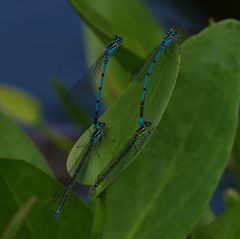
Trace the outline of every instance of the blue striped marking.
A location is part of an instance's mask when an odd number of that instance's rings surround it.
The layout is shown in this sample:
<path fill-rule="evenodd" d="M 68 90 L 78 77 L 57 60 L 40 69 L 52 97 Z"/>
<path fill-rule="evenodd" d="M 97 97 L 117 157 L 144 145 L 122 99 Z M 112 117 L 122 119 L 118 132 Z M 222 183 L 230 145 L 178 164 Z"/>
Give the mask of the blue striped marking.
<path fill-rule="evenodd" d="M 94 126 L 96 130 L 98 125 L 99 124 L 97 124 L 99 116 L 99 111 L 101 98 L 101 94 L 103 87 L 103 83 L 105 78 L 106 70 L 108 63 L 109 59 L 115 54 L 120 46 L 122 41 L 122 37 L 118 36 L 113 36 L 111 41 L 106 47 L 103 55 L 99 57 L 96 61 L 89 69 L 81 78 L 71 89 L 68 93 L 66 97 L 66 102 L 78 103 L 79 100 L 83 100 L 84 99 L 80 97 L 84 94 L 79 93 L 83 88 L 83 86 L 86 82 L 98 80 L 100 74 L 100 80 L 97 95 L 95 107 L 94 122 Z"/>
<path fill-rule="evenodd" d="M 98 129 L 98 125 L 99 111 L 101 95 L 103 84 L 105 77 L 106 70 L 109 59 L 115 54 L 119 47 L 122 41 L 122 37 L 117 36 L 113 36 L 112 40 L 106 47 L 103 59 L 103 67 L 101 75 L 101 79 L 100 81 L 98 90 L 97 95 L 95 111 L 94 124 L 95 129 Z"/>

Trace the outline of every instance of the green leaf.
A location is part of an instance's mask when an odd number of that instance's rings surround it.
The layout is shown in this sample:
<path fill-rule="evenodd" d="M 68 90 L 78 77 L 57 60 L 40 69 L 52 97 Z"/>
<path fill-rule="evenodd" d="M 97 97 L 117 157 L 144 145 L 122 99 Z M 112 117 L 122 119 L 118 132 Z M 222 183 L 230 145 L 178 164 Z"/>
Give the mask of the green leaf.
<path fill-rule="evenodd" d="M 204 226 L 212 222 L 213 220 L 214 222 L 215 216 L 210 207 L 207 207 L 204 211 L 200 218 L 200 219 L 196 225 L 195 226 L 192 232 L 191 231 L 191 235 L 186 239 L 196 239 L 196 235 L 201 231 Z"/>
<path fill-rule="evenodd" d="M 18 158 L 19 160 L 23 160 L 46 172 L 51 175 L 52 175 L 52 173 L 46 161 L 36 147 L 28 137 L 15 123 L 2 113 L 0 111 L 0 130 L 1 134 L 0 141 L 0 157 L 3 158 Z"/>
<path fill-rule="evenodd" d="M 144 80 L 132 81 L 122 95 L 100 119 L 100 121 L 106 123 L 106 128 L 103 142 L 98 145 L 91 154 L 86 169 L 81 175 L 80 182 L 87 184 L 93 184 L 97 177 L 107 166 L 125 145 L 127 141 L 131 138 L 139 127 L 139 109 Z M 164 54 L 162 56 L 154 67 L 149 84 L 145 106 L 145 117 L 147 121 L 151 121 L 153 130 L 157 126 L 163 114 L 173 90 L 177 76 L 179 65 L 179 48 L 176 47 L 170 58 L 168 55 Z M 84 148 L 88 143 L 93 130 L 92 128 L 84 133 L 74 146 L 68 158 L 68 162 L 67 167 L 69 172 L 73 168 L 77 161 L 81 158 L 81 154 Z M 118 175 L 130 162 L 128 161 L 117 171 Z M 129 159 L 134 160 L 135 156 Z"/>
<path fill-rule="evenodd" d="M 110 188 L 106 196 L 103 239 L 113 238 L 118 239 L 154 239 L 160 237 L 166 239 L 183 239 L 189 235 L 205 209 L 228 161 L 237 125 L 240 87 L 239 79 L 240 75 L 240 23 L 231 19 L 211 26 L 196 36 L 189 38 L 182 46 L 181 66 L 177 83 L 170 101 L 162 119 L 153 136 L 143 151 L 143 156 L 136 159 L 133 163 Z"/>
<path fill-rule="evenodd" d="M 239 239 L 240 237 L 240 205 L 238 204 L 228 209 L 221 215 L 208 225 L 204 226 L 196 238 L 197 239 L 210 239 L 208 238 L 215 239 Z"/>
<path fill-rule="evenodd" d="M 234 173 L 239 184 L 240 180 L 240 120 L 238 123 L 238 127 L 236 133 L 234 145 L 232 151 L 232 161 L 234 168 L 233 166 L 234 172 Z"/>
<path fill-rule="evenodd" d="M 94 219 L 92 229 L 92 235 L 91 239 L 101 239 L 102 229 L 104 225 L 104 221 L 102 220 L 104 215 L 104 201 L 98 198 L 96 198 L 96 200 L 94 202 Z"/>
<path fill-rule="evenodd" d="M 26 204 L 33 196 L 35 200 L 30 209 L 25 212 L 24 219 L 19 228 L 15 233 L 10 231 L 13 235 L 10 238 L 42 238 L 78 238 L 79 236 L 82 238 L 90 238 L 92 222 L 92 214 L 87 206 L 78 200 L 74 208 L 69 208 L 66 204 L 58 220 L 54 219 L 54 211 L 57 205 L 51 202 L 52 196 L 60 186 L 51 177 L 27 163 L 19 160 L 0 159 L 0 186 L 1 203 L 0 212 L 1 216 L 0 225 L 0 237 L 6 235 L 6 231 L 9 232 L 9 225 L 12 224 L 12 230 L 14 227 L 14 223 L 19 223 L 19 220 L 23 220 L 23 216 L 19 218 L 19 211 L 26 209 Z M 76 197 L 72 193 L 70 197 L 74 198 Z M 16 216 L 19 219 L 16 221 Z"/>
<path fill-rule="evenodd" d="M 224 196 L 224 203 L 226 208 L 234 206 L 235 204 L 239 204 L 240 202 L 240 196 L 239 192 L 238 192 L 235 190 L 230 188 L 226 190 L 225 189 Z"/>
<path fill-rule="evenodd" d="M 41 107 L 39 102 L 31 96 L 22 90 L 15 88 L 1 85 L 0 88 L 0 109 L 16 119 L 22 123 L 29 125 L 35 125 L 39 122 L 41 121 L 42 115 Z"/>

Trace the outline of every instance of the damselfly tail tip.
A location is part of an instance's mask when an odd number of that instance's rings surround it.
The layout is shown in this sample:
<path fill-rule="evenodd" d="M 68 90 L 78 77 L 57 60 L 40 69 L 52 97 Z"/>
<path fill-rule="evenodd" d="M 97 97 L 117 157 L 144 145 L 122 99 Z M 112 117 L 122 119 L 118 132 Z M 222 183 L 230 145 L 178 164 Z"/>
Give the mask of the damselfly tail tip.
<path fill-rule="evenodd" d="M 59 216 L 61 211 L 58 207 L 54 214 L 54 218 L 57 219 L 58 219 Z"/>

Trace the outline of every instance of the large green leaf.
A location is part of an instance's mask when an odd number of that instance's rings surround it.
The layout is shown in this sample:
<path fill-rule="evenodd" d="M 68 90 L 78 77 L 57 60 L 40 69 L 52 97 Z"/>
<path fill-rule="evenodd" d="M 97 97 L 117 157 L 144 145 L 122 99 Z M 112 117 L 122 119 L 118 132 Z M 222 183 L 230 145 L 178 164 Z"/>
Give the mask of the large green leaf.
<path fill-rule="evenodd" d="M 240 237 L 240 205 L 238 204 L 228 209 L 221 215 L 208 225 L 204 226 L 199 233 L 194 239 L 210 239 L 208 238 L 215 239 L 239 239 Z"/>
<path fill-rule="evenodd" d="M 73 208 L 65 206 L 58 220 L 54 220 L 54 210 L 56 209 L 56 205 L 51 201 L 54 193 L 61 186 L 51 178 L 51 177 L 27 163 L 19 160 L 0 159 L 0 199 L 1 203 L 0 212 L 0 237 L 2 236 L 11 235 L 11 238 L 42 238 L 90 238 L 92 222 L 92 214 L 90 211 L 80 200 L 76 201 L 77 204 Z M 72 194 L 70 197 L 77 197 Z M 27 204 L 32 204 L 27 207 L 26 209 Z M 23 216 L 19 215 L 23 212 Z"/>
<path fill-rule="evenodd" d="M 2 113 L 0 111 L 0 130 L 1 134 L 0 141 L 0 157 L 3 158 L 18 158 L 19 160 L 23 160 L 31 164 L 49 174 L 51 174 L 51 171 L 47 163 L 44 158 L 41 154 L 36 147 L 26 135 L 15 123 Z"/>
<path fill-rule="evenodd" d="M 100 119 L 100 121 L 106 123 L 106 128 L 103 142 L 96 147 L 90 158 L 85 171 L 81 175 L 81 182 L 87 184 L 93 184 L 97 177 L 106 167 L 111 160 L 116 156 L 126 143 L 132 137 L 139 126 L 138 122 L 139 120 L 139 112 L 141 96 L 144 80 L 132 81 L 122 95 Z M 171 53 L 171 57 L 165 54 L 162 55 L 162 56 L 155 66 L 153 70 L 149 84 L 145 106 L 145 117 L 147 121 L 151 121 L 153 130 L 157 126 L 162 116 L 174 88 L 179 66 L 178 62 L 179 58 L 179 49 L 177 46 L 174 52 Z M 80 158 L 82 151 L 89 141 L 92 130 L 88 130 L 82 135 L 73 148 L 68 158 L 68 169 L 72 169 L 73 167 Z M 129 161 L 122 166 L 125 168 Z M 123 168 L 115 173 L 119 173 Z M 134 160 L 133 156 L 130 160 Z"/>
<path fill-rule="evenodd" d="M 119 239 L 153 239 L 157 238 L 172 239 L 183 239 L 187 237 L 207 206 L 209 200 L 227 163 L 233 142 L 237 124 L 240 87 L 240 26 L 239 22 L 232 20 L 227 20 L 211 26 L 196 36 L 188 39 L 182 46 L 181 66 L 177 83 L 170 101 L 162 119 L 153 136 L 143 151 L 143 157 L 139 156 L 128 169 L 111 187 L 106 196 L 103 238 L 108 239 L 112 238 Z"/>

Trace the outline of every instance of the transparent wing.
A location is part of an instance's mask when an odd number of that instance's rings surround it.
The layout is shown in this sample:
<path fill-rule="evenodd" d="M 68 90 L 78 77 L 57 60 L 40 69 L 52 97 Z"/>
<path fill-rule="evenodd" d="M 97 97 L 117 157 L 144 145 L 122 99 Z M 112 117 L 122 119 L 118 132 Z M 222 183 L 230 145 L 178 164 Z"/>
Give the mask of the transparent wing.
<path fill-rule="evenodd" d="M 86 152 L 87 150 L 88 152 L 89 144 L 89 143 L 85 145 L 78 145 L 77 148 L 82 148 L 82 150 L 78 157 L 77 156 L 77 160 L 74 163 L 69 170 L 69 175 L 72 177 L 74 174 L 79 164 L 83 157 Z M 90 151 L 94 151 L 94 147 L 90 150 L 89 154 L 92 152 Z M 84 164 L 83 168 L 85 166 Z"/>
<path fill-rule="evenodd" d="M 85 92 L 86 85 L 96 80 L 101 80 L 97 77 L 99 76 L 103 66 L 104 59 L 104 55 L 103 55 L 99 57 L 95 62 L 89 69 L 73 86 L 67 94 L 65 100 L 66 105 L 69 102 L 75 104 L 79 103 L 80 100 L 85 98 L 83 96 Z"/>
<path fill-rule="evenodd" d="M 159 45 L 153 49 L 150 54 L 146 56 L 146 57 L 141 64 L 137 67 L 133 73 L 133 80 L 136 81 L 142 80 L 146 75 L 150 64 L 153 60 L 154 57 L 159 49 Z"/>
<path fill-rule="evenodd" d="M 75 186 L 71 193 L 70 192 L 66 201 L 61 211 L 61 215 L 63 212 L 64 214 L 65 208 L 73 208 L 77 207 L 78 203 L 79 203 L 79 199 L 74 192 L 76 192 L 79 196 L 78 189 L 77 191 Z M 60 186 L 56 189 L 55 190 L 54 194 L 51 200 L 52 206 L 53 204 L 53 209 L 56 210 L 61 199 L 65 192 L 66 188 L 62 186 L 58 185 Z"/>
<path fill-rule="evenodd" d="M 180 46 L 180 40 L 176 38 L 171 42 L 172 43 L 168 45 L 164 53 L 169 57 L 171 58 L 169 59 L 173 58 L 173 56 L 176 51 L 176 48 L 177 50 Z"/>
<path fill-rule="evenodd" d="M 146 143 L 147 143 L 155 129 L 156 128 L 150 127 L 145 134 L 132 144 L 132 138 L 128 141 L 116 157 L 114 157 L 112 161 L 109 164 L 104 171 L 99 177 L 99 178 L 96 180 L 100 182 L 93 192 L 92 191 L 93 195 L 97 196 L 112 184 L 128 167 L 133 161 L 142 151 Z"/>
<path fill-rule="evenodd" d="M 149 127 L 144 135 L 143 135 L 135 141 L 134 140 L 134 144 L 130 147 L 127 146 L 130 144 L 131 140 L 126 144 L 124 148 L 116 158 L 121 158 L 120 162 L 122 163 L 121 167 L 118 169 L 120 173 L 116 176 L 115 175 L 114 179 L 120 175 L 132 162 L 139 154 L 141 154 L 143 149 L 145 145 L 148 141 L 152 135 L 154 130 L 155 130 L 155 127 Z M 124 150 L 126 149 L 126 151 L 124 154 Z"/>
<path fill-rule="evenodd" d="M 160 46 L 158 44 L 158 46 L 154 48 L 150 54 L 144 59 L 142 64 L 135 70 L 133 74 L 133 78 L 135 81 L 139 81 L 145 78 L 146 75 L 149 68 L 150 64 L 153 60 L 154 56 L 156 55 L 158 51 Z M 168 45 L 166 49 L 166 50 L 162 53 L 167 55 L 170 57 L 173 55 L 176 50 L 177 47 L 179 47 L 179 41 L 180 40 L 176 39 L 172 41 L 171 44 Z"/>

